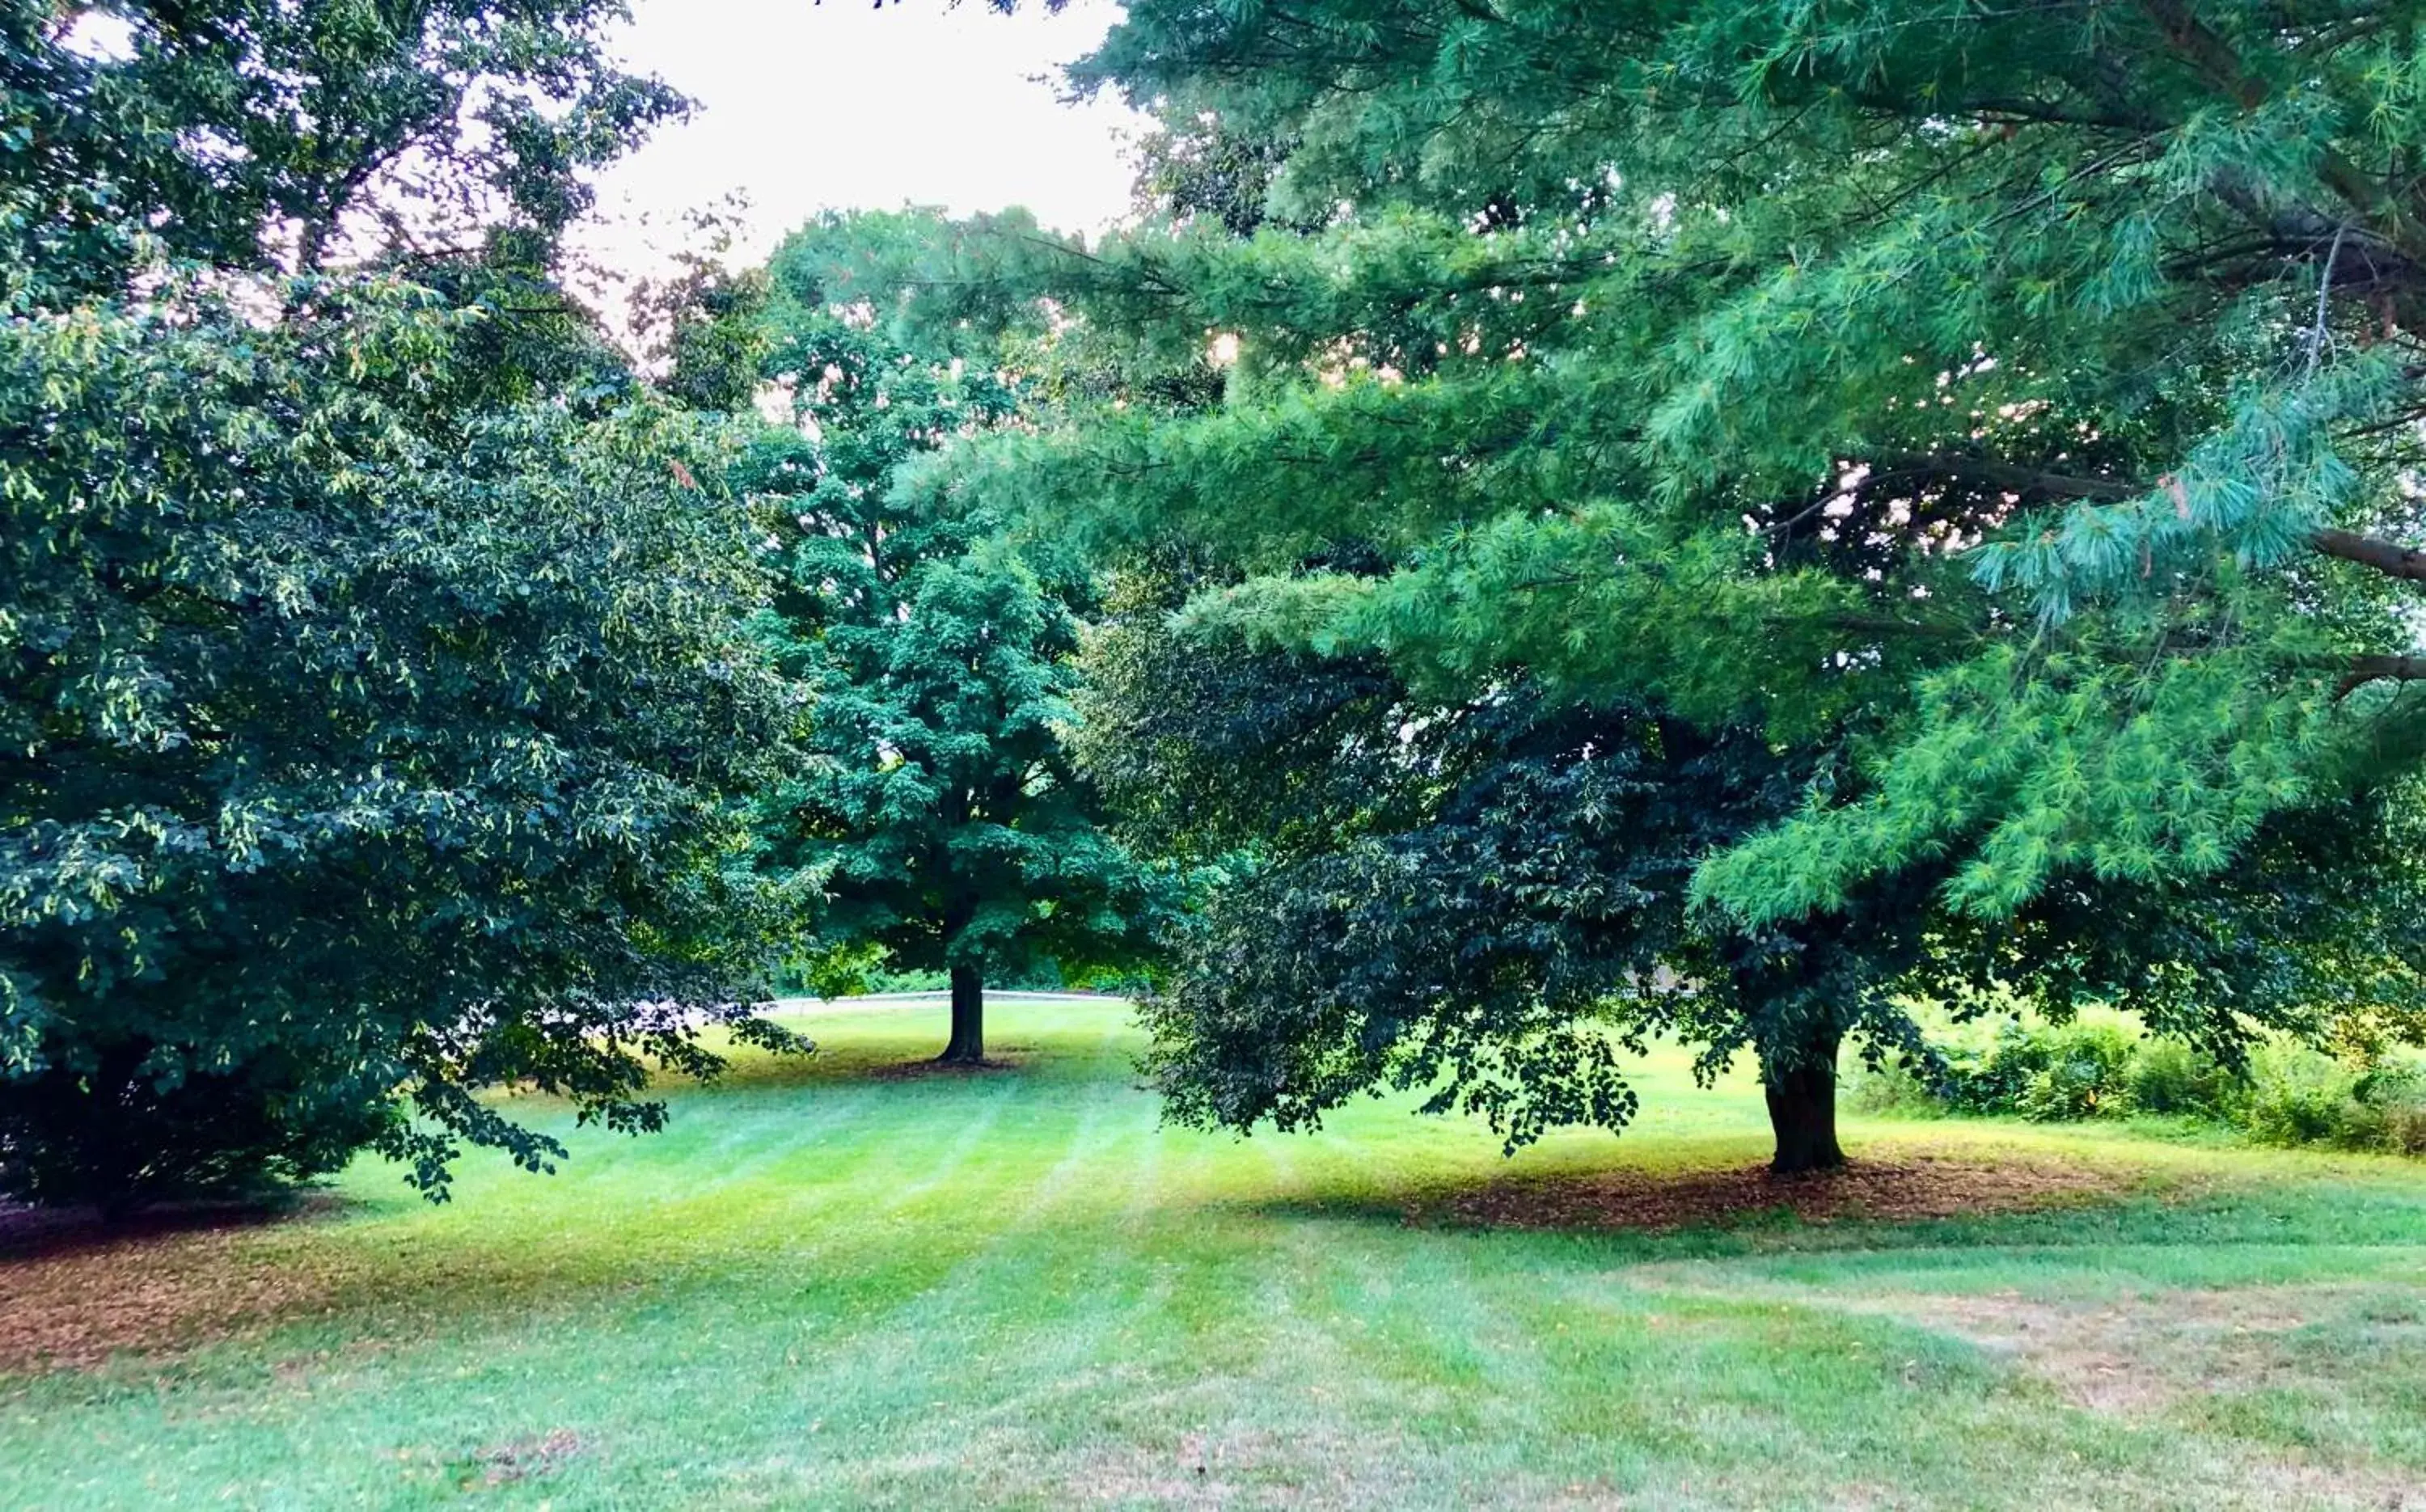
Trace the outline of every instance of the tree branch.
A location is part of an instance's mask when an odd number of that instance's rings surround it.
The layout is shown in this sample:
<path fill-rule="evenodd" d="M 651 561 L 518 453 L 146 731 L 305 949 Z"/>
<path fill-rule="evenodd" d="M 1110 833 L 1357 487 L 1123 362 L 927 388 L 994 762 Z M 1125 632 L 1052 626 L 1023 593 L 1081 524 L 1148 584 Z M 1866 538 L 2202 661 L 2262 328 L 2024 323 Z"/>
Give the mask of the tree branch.
<path fill-rule="evenodd" d="M 2130 498 L 2146 491 L 2145 486 L 2129 480 L 2094 478 L 2049 473 L 2029 467 L 1962 456 L 1923 455 L 1881 457 L 1870 460 L 1873 473 L 1860 486 L 1865 489 L 1883 480 L 1909 476 L 1966 477 L 2014 493 L 2114 502 Z"/>
<path fill-rule="evenodd" d="M 2310 544 L 2324 555 L 2363 565 L 2391 577 L 2413 581 L 2426 581 L 2426 551 L 2407 548 L 2391 541 L 2349 531 L 2329 528 L 2317 531 L 2310 538 Z"/>
<path fill-rule="evenodd" d="M 2251 70 L 2227 40 L 2197 16 L 2194 0 L 2141 0 L 2141 6 L 2178 57 L 2244 111 L 2256 111 L 2266 103 L 2271 93 L 2267 82 Z M 2352 208 L 2386 222 L 2375 229 L 2387 244 L 2414 264 L 2418 250 L 2399 205 L 2390 202 L 2380 185 L 2329 146 L 2319 153 L 2315 169 L 2321 184 Z"/>
<path fill-rule="evenodd" d="M 2363 655 L 2351 658 L 2347 665 L 2347 671 L 2337 687 L 2335 697 L 2337 701 L 2368 683 L 2380 680 L 2411 681 L 2426 680 L 2426 656 L 2400 655 Z"/>

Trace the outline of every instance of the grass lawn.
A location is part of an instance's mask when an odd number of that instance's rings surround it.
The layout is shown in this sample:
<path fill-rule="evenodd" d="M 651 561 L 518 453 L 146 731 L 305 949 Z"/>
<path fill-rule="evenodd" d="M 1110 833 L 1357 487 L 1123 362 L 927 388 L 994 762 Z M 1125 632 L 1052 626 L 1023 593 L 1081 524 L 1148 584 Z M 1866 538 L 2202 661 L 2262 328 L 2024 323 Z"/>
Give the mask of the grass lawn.
<path fill-rule="evenodd" d="M 1735 1173 L 1765 1153 L 1758 1094 L 1747 1082 L 1696 1091 L 1677 1056 L 1643 1068 L 1644 1119 L 1628 1136 L 1566 1135 L 1508 1163 L 1480 1128 L 1363 1106 L 1318 1136 L 1242 1140 L 1162 1129 L 1129 1064 L 1140 1041 L 1118 1005 L 1000 1004 L 991 1029 L 1014 1069 L 957 1076 L 900 1073 L 942 1040 L 939 1011 L 893 1007 L 807 1015 L 826 1052 L 808 1064 L 752 1059 L 718 1088 L 676 1091 L 672 1131 L 637 1141 L 585 1131 L 553 1179 L 467 1161 L 452 1205 L 427 1208 L 383 1166 L 358 1166 L 315 1212 L 277 1225 L 24 1248 L 0 1260 L 0 1505 L 38 1508 L 194 1506 L 910 1507 L 1208 1506 L 1334 1507 L 2426 1507 L 2426 1166 L 2092 1130 L 1849 1120 L 1849 1145 L 1869 1177 L 1781 1195 Z"/>

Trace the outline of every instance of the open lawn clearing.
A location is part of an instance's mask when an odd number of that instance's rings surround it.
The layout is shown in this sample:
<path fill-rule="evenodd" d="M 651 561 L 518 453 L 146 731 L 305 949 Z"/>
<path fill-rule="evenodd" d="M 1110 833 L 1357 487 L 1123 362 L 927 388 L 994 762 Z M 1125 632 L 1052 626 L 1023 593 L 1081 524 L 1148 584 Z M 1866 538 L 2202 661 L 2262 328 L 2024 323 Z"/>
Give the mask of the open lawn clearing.
<path fill-rule="evenodd" d="M 582 1131 L 573 1164 L 550 1180 L 472 1162 L 450 1207 L 428 1209 L 372 1164 L 299 1218 L 267 1227 L 22 1238 L 0 1268 L 8 1375 L 0 1376 L 0 1501 L 11 1506 L 655 1506 L 2136 1507 L 2426 1506 L 2426 1169 L 2412 1164 L 2159 1141 L 2117 1130 L 1848 1120 L 1853 1152 L 1872 1169 L 1836 1185 L 1778 1189 L 1750 1176 L 1767 1134 L 1749 1084 L 1696 1092 L 1679 1056 L 1644 1068 L 1645 1121 L 1623 1141 L 1572 1134 L 1505 1163 L 1486 1132 L 1373 1105 L 1316 1137 L 1242 1141 L 1162 1129 L 1129 1064 L 1139 1043 L 1117 1004 L 1003 1002 L 992 1071 L 894 1075 L 938 1041 L 932 1007 L 891 1005 L 806 1016 L 827 1052 L 810 1064 L 750 1059 L 720 1088 L 678 1092 L 672 1131 L 636 1142 Z"/>

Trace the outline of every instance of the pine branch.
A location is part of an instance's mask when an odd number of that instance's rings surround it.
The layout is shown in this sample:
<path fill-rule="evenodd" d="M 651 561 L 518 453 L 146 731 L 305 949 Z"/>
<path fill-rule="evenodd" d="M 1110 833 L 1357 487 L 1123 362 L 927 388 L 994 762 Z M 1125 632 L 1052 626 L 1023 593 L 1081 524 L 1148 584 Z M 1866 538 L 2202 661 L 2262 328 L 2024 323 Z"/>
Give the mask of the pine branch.
<path fill-rule="evenodd" d="M 1882 481 L 1909 476 L 1968 477 L 2017 493 L 2088 500 L 2122 501 L 2145 491 L 2143 486 L 2128 481 L 2078 477 L 1968 458 L 1922 457 L 1878 459 L 1865 489 Z M 2323 528 L 2310 534 L 2309 544 L 2321 555 L 2364 566 L 2399 580 L 2426 582 L 2426 551 L 2406 547 L 2393 541 L 2337 528 Z"/>
<path fill-rule="evenodd" d="M 1968 457 L 1936 454 L 1915 456 L 1890 456 L 1871 459 L 1872 475 L 1861 485 L 1865 490 L 1881 481 L 1911 477 L 1966 478 L 2016 494 L 2076 499 L 2118 501 L 2134 497 L 2146 491 L 2143 485 L 2127 480 L 2085 477 L 2051 473 L 2030 467 Z"/>
<path fill-rule="evenodd" d="M 2250 71 L 2229 42 L 2196 15 L 2192 0 L 2142 0 L 2142 6 L 2178 57 L 2245 110 L 2256 111 L 2267 102 L 2270 92 L 2265 81 Z M 2316 164 L 2319 181 L 2353 209 L 2376 215 L 2387 223 L 2378 233 L 2407 261 L 2417 263 L 2417 249 L 2403 233 L 2405 217 L 2373 180 L 2330 146 L 2321 151 Z"/>

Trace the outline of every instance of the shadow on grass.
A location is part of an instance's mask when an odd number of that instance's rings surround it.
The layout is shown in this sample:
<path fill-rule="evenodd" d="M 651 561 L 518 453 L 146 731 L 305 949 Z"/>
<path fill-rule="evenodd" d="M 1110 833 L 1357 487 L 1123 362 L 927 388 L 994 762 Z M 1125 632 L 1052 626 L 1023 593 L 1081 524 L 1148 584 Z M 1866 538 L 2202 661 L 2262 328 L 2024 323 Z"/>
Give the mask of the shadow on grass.
<path fill-rule="evenodd" d="M 879 1082 L 918 1081 L 933 1078 L 964 1079 L 1023 1070 L 1026 1062 L 987 1056 L 981 1060 L 947 1062 L 933 1058 L 878 1064 L 864 1069 L 860 1073 L 863 1079 Z"/>
<path fill-rule="evenodd" d="M 1087 1050 L 1024 1042 L 999 1044 L 983 1061 L 975 1064 L 941 1062 L 938 1057 L 945 1036 L 941 1033 L 874 1039 L 857 1038 L 805 1054 L 779 1055 L 751 1052 L 734 1054 L 724 1072 L 707 1084 L 671 1076 L 657 1083 L 657 1092 L 714 1095 L 720 1091 L 781 1091 L 810 1088 L 831 1089 L 858 1085 L 938 1081 L 949 1083 L 1012 1071 L 1048 1080 L 1090 1079 L 1104 1074 L 1103 1057 Z"/>
<path fill-rule="evenodd" d="M 164 1204 L 121 1215 L 110 1215 L 94 1207 L 36 1208 L 0 1202 L 0 1265 L 72 1256 L 81 1253 L 145 1244 L 175 1236 L 243 1231 L 294 1220 L 331 1216 L 357 1205 L 350 1198 L 323 1190 L 309 1189 L 250 1199 Z"/>
<path fill-rule="evenodd" d="M 1708 1151 L 1703 1161 L 1659 1166 L 1634 1165 L 1478 1174 L 1453 1181 L 1431 1175 L 1376 1181 L 1366 1173 L 1346 1173 L 1286 1195 L 1243 1202 L 1239 1207 L 1266 1217 L 1332 1219 L 1449 1231 L 1561 1234 L 1612 1241 L 1651 1252 L 1788 1237 L 1795 1243 L 1899 1247 L 1920 1243 L 2074 1243 L 2112 1240 L 2114 1223 L 2126 1214 L 2165 1211 L 2211 1195 L 2209 1182 L 2120 1161 L 2081 1162 L 1900 1149 L 1859 1158 L 1837 1171 L 1781 1177 L 1740 1158 L 1741 1147 L 1731 1140 Z"/>
<path fill-rule="evenodd" d="M 677 1275 L 679 1257 L 659 1247 L 486 1243 L 459 1234 L 380 1236 L 318 1221 L 309 1204 L 284 1212 L 175 1224 L 164 1220 L 95 1229 L 0 1261 L 0 1377 L 103 1367 L 123 1355 L 144 1368 L 207 1344 L 316 1321 L 350 1343 L 373 1346 L 503 1320 L 622 1305 L 653 1289 L 698 1279 Z M 325 1215 L 341 1219 L 352 1205 L 333 1198 Z"/>

